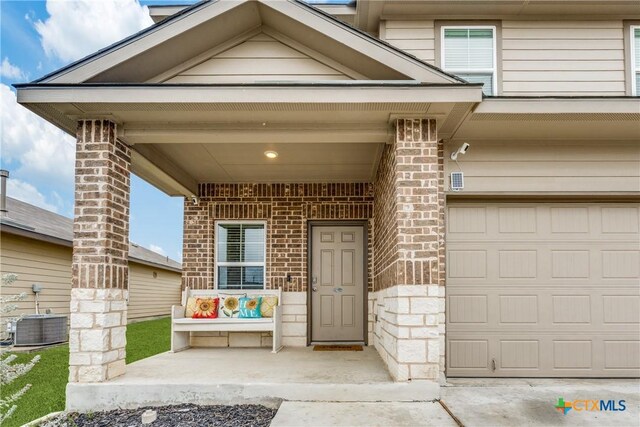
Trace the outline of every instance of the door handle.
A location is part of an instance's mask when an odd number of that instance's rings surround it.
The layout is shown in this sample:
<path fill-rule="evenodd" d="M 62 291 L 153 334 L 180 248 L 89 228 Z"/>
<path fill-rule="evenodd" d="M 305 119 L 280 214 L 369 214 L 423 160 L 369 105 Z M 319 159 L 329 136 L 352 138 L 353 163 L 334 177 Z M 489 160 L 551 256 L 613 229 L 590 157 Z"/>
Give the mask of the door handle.
<path fill-rule="evenodd" d="M 312 291 L 315 292 L 317 292 L 317 287 L 313 286 L 315 287 L 312 287 Z"/>

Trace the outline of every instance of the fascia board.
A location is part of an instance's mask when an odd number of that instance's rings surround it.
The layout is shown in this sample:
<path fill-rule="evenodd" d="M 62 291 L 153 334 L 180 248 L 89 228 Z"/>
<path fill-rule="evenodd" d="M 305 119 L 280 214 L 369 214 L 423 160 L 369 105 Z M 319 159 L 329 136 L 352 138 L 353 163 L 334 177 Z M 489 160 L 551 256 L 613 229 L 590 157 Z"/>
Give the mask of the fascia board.
<path fill-rule="evenodd" d="M 265 86 L 253 86 L 143 85 L 58 85 L 54 87 L 38 85 L 31 86 L 17 85 L 17 98 L 19 104 L 46 103 L 50 104 L 63 103 L 225 103 L 233 104 L 244 103 L 250 104 L 261 103 L 273 104 L 294 102 L 308 104 L 336 104 L 408 102 L 482 102 L 482 91 L 479 85 L 462 84 L 458 85 L 446 84 L 442 85 L 364 86 L 349 85 L 327 86 L 287 86 L 283 85 Z"/>

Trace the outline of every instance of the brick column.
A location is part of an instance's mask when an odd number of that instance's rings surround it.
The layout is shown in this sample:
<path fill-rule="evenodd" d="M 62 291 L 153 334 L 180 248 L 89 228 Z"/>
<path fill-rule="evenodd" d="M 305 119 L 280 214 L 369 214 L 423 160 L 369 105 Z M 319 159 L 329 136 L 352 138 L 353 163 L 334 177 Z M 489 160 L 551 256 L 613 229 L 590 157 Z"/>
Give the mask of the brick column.
<path fill-rule="evenodd" d="M 74 230 L 70 330 L 70 382 L 102 382 L 123 374 L 125 370 L 125 357 L 128 285 L 129 220 L 130 178 L 130 149 L 116 139 L 116 124 L 102 120 L 83 120 L 78 122 L 76 153 Z"/>
<path fill-rule="evenodd" d="M 414 379 L 439 380 L 442 345 L 440 324 L 444 316 L 444 289 L 440 287 L 443 269 L 444 180 L 442 155 L 436 135 L 436 121 L 432 119 L 398 119 L 395 124 L 396 135 L 393 144 L 385 148 L 376 180 L 375 221 L 375 248 L 376 257 L 373 300 L 374 316 L 377 320 L 374 327 L 374 343 L 395 379 L 401 381 Z"/>

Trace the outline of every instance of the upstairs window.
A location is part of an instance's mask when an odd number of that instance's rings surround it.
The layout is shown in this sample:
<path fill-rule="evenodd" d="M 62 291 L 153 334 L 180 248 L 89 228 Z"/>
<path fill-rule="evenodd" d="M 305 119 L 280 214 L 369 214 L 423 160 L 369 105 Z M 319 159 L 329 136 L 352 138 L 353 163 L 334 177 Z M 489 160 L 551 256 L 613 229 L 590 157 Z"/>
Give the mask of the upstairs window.
<path fill-rule="evenodd" d="M 640 26 L 631 26 L 631 61 L 632 73 L 631 77 L 632 81 L 632 95 L 636 96 L 640 96 Z"/>
<path fill-rule="evenodd" d="M 461 27 L 455 26 L 443 26 L 442 31 L 441 63 L 443 70 L 456 75 L 472 83 L 483 83 L 483 93 L 488 96 L 493 96 L 497 94 L 496 50 L 496 27 L 488 26 Z"/>
<path fill-rule="evenodd" d="M 253 221 L 234 222 L 228 221 L 218 221 L 216 227 L 216 281 L 218 289 L 233 289 L 237 290 L 252 289 L 264 289 L 265 279 L 265 223 Z"/>

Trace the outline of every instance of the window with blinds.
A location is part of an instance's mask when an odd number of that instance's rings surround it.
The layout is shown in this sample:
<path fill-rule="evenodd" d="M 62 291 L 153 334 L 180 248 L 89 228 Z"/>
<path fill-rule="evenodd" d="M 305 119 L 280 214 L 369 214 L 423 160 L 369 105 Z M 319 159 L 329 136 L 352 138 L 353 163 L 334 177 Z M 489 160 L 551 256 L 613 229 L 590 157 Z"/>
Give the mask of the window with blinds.
<path fill-rule="evenodd" d="M 640 26 L 631 26 L 631 37 L 632 47 L 631 51 L 632 59 L 631 57 L 632 75 L 632 94 L 636 96 L 640 95 Z"/>
<path fill-rule="evenodd" d="M 261 222 L 218 222 L 216 229 L 216 280 L 218 289 L 263 289 L 265 281 L 265 224 Z"/>
<path fill-rule="evenodd" d="M 441 60 L 442 68 L 446 71 L 456 75 L 472 83 L 483 83 L 483 91 L 486 96 L 496 95 L 496 76 L 495 27 L 443 27 L 442 45 L 441 50 L 442 56 Z"/>

